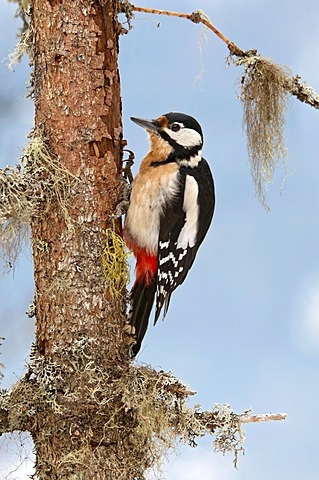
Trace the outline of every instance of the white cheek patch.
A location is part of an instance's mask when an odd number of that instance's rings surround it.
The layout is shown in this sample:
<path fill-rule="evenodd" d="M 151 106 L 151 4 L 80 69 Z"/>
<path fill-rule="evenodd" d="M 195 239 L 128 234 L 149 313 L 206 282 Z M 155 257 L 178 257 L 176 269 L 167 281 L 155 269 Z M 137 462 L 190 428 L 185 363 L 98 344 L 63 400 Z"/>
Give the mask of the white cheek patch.
<path fill-rule="evenodd" d="M 200 134 L 196 131 L 192 129 L 180 127 L 182 128 L 179 131 L 175 132 L 171 130 L 168 128 L 164 128 L 164 130 L 172 139 L 185 148 L 191 148 L 202 144 L 202 139 Z"/>
<path fill-rule="evenodd" d="M 184 250 L 188 248 L 194 247 L 197 239 L 199 207 L 198 206 L 198 185 L 193 176 L 187 175 L 186 178 L 184 196 L 183 209 L 186 214 L 186 220 L 184 225 L 179 235 L 177 242 L 177 248 L 180 248 Z"/>

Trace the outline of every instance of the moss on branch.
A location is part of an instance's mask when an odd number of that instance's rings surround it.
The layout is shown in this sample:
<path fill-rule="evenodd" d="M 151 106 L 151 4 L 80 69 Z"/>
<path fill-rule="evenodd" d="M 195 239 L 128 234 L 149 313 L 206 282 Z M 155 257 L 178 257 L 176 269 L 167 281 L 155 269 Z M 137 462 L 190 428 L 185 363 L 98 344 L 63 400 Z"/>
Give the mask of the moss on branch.
<path fill-rule="evenodd" d="M 15 430 L 30 431 L 36 444 L 40 446 L 44 436 L 52 436 L 52 441 L 63 438 L 62 456 L 59 460 L 58 470 L 61 477 L 73 471 L 86 471 L 93 466 L 87 464 L 85 458 L 94 459 L 96 472 L 99 468 L 106 472 L 109 468 L 117 479 L 144 478 L 145 469 L 160 470 L 162 460 L 170 450 L 175 449 L 180 440 L 196 447 L 196 439 L 207 434 L 215 434 L 215 449 L 222 452 L 233 451 L 236 457 L 241 448 L 240 422 L 228 405 L 217 405 L 209 412 L 202 412 L 199 407 L 188 407 L 189 396 L 194 394 L 185 383 L 168 373 L 143 365 L 134 366 L 124 369 L 117 367 L 103 372 L 99 356 L 104 354 L 95 349 L 96 339 L 79 338 L 69 349 L 55 347 L 55 361 L 53 362 L 39 354 L 34 346 L 27 374 L 9 392 L 3 391 L 0 396 L 0 407 L 1 433 Z M 36 467 L 41 479 L 51 478 L 45 475 L 48 459 L 42 456 L 43 462 Z M 36 420 L 40 411 L 44 418 L 52 419 L 44 430 L 40 428 Z M 110 465 L 99 464 L 109 458 Z M 108 449 L 108 456 L 103 455 L 103 449 Z M 114 456 L 109 455 L 110 447 L 114 452 Z M 125 461 L 123 469 L 122 455 Z"/>
<path fill-rule="evenodd" d="M 49 148 L 47 140 L 39 133 L 34 132 L 22 156 L 22 168 L 19 164 L 16 168 L 8 167 L 0 171 L 0 195 L 1 199 L 0 210 L 0 254 L 10 265 L 14 263 L 29 236 L 29 226 L 33 217 L 45 214 L 52 203 L 58 204 L 66 223 L 71 229 L 71 222 L 68 211 L 68 203 L 72 185 L 78 180 L 65 169 Z"/>

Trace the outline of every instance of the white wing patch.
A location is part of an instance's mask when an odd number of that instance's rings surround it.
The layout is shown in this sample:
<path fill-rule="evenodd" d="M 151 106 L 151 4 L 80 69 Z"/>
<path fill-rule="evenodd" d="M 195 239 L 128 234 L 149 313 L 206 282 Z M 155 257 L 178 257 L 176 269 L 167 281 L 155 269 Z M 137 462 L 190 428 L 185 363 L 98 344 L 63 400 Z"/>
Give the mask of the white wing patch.
<path fill-rule="evenodd" d="M 187 175 L 186 177 L 184 194 L 183 209 L 186 214 L 186 220 L 184 225 L 179 235 L 177 242 L 177 248 L 180 248 L 184 250 L 188 248 L 194 247 L 197 238 L 199 209 L 198 202 L 198 184 L 193 176 Z"/>

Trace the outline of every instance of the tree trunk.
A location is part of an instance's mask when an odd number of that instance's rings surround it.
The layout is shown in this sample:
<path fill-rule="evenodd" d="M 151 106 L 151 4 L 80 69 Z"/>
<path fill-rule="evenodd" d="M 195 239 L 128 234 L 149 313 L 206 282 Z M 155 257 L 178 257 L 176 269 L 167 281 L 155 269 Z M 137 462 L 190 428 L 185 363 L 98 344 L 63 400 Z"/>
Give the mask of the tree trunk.
<path fill-rule="evenodd" d="M 35 174 L 48 180 L 52 194 L 32 221 L 32 236 L 36 297 L 36 348 L 33 353 L 34 372 L 41 380 L 47 406 L 39 407 L 31 432 L 35 443 L 37 473 L 41 479 L 56 479 L 67 478 L 96 479 L 121 478 L 112 467 L 112 456 L 117 455 L 116 463 L 120 464 L 119 452 L 114 452 L 112 434 L 97 413 L 99 406 L 107 400 L 107 389 L 102 380 L 108 378 L 110 382 L 128 367 L 128 353 L 123 338 L 122 331 L 125 320 L 125 301 L 111 299 L 102 267 L 102 253 L 106 240 L 105 229 L 110 226 L 110 214 L 114 213 L 119 198 L 122 145 L 121 100 L 118 67 L 118 41 L 117 0 L 102 1 L 78 0 L 33 0 L 31 7 L 31 23 L 34 45 L 33 59 L 34 67 L 35 128 L 31 142 L 33 146 L 26 158 L 26 168 L 35 168 Z M 45 169 L 35 165 L 39 158 L 46 161 Z M 118 233 L 121 227 L 117 221 L 116 228 Z"/>

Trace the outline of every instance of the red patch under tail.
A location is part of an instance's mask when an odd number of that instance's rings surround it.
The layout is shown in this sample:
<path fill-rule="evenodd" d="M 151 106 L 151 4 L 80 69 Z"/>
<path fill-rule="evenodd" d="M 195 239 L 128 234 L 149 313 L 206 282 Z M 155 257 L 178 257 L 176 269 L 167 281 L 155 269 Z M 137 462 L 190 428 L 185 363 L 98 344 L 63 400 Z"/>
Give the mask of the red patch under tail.
<path fill-rule="evenodd" d="M 153 306 L 156 290 L 156 285 L 155 278 L 157 270 L 157 255 L 152 255 L 148 253 L 143 249 L 131 244 L 126 237 L 125 239 L 128 247 L 132 250 L 136 260 L 136 265 L 135 270 L 136 278 L 130 294 L 131 308 L 129 314 L 129 321 L 133 328 L 134 326 L 134 331 L 136 342 L 132 348 L 132 354 L 135 356 L 139 351 L 148 326 L 149 317 Z"/>

